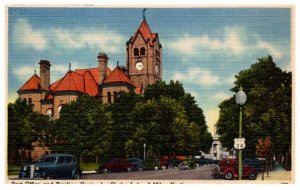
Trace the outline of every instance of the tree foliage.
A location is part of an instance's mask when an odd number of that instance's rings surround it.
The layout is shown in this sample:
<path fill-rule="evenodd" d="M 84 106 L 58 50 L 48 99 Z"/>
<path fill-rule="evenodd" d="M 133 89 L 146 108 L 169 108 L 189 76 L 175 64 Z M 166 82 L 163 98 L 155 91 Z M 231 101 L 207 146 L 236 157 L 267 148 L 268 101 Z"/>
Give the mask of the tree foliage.
<path fill-rule="evenodd" d="M 277 67 L 271 56 L 258 59 L 258 63 L 253 64 L 249 69 L 243 70 L 236 76 L 235 87 L 230 90 L 236 93 L 241 85 L 247 95 L 247 101 L 243 107 L 243 137 L 245 137 L 247 146 L 245 150 L 248 156 L 254 156 L 258 137 L 265 137 L 270 136 L 273 142 L 274 149 L 278 153 L 283 153 L 287 151 L 291 144 L 291 93 L 292 89 L 291 76 L 292 78 L 291 72 L 286 72 Z M 239 121 L 239 107 L 235 102 L 234 97 L 228 98 L 230 99 L 225 100 L 219 105 L 220 111 L 220 115 L 217 124 L 217 131 L 220 135 L 220 139 L 225 146 L 229 148 L 233 147 L 233 139 L 238 137 Z"/>
<path fill-rule="evenodd" d="M 100 100 L 85 94 L 78 97 L 76 101 L 66 104 L 62 108 L 60 118 L 56 122 L 55 136 L 54 138 L 55 142 L 52 146 L 52 149 L 58 152 L 71 153 L 77 156 L 82 155 L 92 156 L 90 155 L 101 155 L 101 158 L 105 159 L 108 155 L 111 146 L 112 132 L 112 118 L 110 112 L 106 112 L 105 107 Z"/>
<path fill-rule="evenodd" d="M 19 155 L 18 150 L 31 150 L 33 147 L 33 142 L 37 143 L 42 146 L 47 146 L 49 141 L 50 136 L 49 135 L 49 131 L 51 130 L 52 124 L 49 120 L 48 116 L 45 116 L 33 111 L 33 104 L 29 103 L 25 100 L 21 100 L 20 98 L 13 103 L 8 103 L 8 140 L 7 138 L 8 144 L 8 159 L 12 165 L 17 161 L 17 157 Z"/>

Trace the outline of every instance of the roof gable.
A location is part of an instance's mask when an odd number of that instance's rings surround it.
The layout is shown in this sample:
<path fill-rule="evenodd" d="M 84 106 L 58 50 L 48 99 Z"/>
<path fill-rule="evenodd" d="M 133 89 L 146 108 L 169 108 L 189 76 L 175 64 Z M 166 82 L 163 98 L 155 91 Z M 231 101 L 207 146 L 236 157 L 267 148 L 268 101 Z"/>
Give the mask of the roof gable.
<path fill-rule="evenodd" d="M 131 85 L 134 86 L 133 82 L 129 79 L 119 67 L 116 67 L 111 73 L 103 82 L 103 84 L 114 83 L 126 83 Z"/>
<path fill-rule="evenodd" d="M 143 37 L 144 41 L 147 41 L 148 37 L 150 40 L 150 45 L 153 45 L 153 40 L 158 37 L 157 33 L 152 33 L 150 28 L 146 20 L 144 19 L 138 28 L 134 35 L 131 39 L 131 43 L 133 43 L 136 39 L 139 33 Z"/>
<path fill-rule="evenodd" d="M 40 79 L 35 73 L 29 80 L 25 82 L 25 83 L 19 90 L 19 91 L 32 90 L 40 90 L 41 88 Z"/>
<path fill-rule="evenodd" d="M 85 91 L 85 93 L 89 94 L 90 96 L 94 96 L 98 95 L 99 89 L 98 91 L 98 86 L 92 75 L 90 71 L 86 71 L 83 75 L 84 79 Z"/>
<path fill-rule="evenodd" d="M 84 80 L 83 76 L 73 71 L 69 71 L 60 81 L 57 85 L 53 90 L 53 92 L 64 91 L 78 91 L 82 93 L 86 92 L 85 91 Z"/>
<path fill-rule="evenodd" d="M 85 72 L 88 71 L 89 71 L 96 82 L 98 85 L 99 81 L 99 73 L 98 68 L 92 68 L 88 69 L 75 69 L 74 73 L 75 72 L 79 74 L 84 75 Z M 107 71 L 106 76 L 107 76 L 111 73 L 111 69 L 107 67 Z"/>

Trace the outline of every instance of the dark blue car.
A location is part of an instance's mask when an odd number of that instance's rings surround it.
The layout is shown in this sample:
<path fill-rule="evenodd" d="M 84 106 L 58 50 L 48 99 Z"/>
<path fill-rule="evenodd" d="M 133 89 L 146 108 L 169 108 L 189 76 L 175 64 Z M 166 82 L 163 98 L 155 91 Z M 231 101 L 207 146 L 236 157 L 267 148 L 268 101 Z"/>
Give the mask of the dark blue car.
<path fill-rule="evenodd" d="M 137 158 L 129 158 L 128 161 L 132 164 L 133 168 L 133 170 L 138 171 L 143 171 L 144 169 L 143 161 Z"/>
<path fill-rule="evenodd" d="M 77 160 L 75 156 L 68 154 L 50 154 L 52 155 L 47 155 L 41 158 L 38 162 L 22 166 L 19 176 L 19 178 L 31 178 L 29 177 L 38 178 L 50 179 L 61 178 L 72 178 L 74 179 L 79 178 L 80 173 L 80 169 Z"/>

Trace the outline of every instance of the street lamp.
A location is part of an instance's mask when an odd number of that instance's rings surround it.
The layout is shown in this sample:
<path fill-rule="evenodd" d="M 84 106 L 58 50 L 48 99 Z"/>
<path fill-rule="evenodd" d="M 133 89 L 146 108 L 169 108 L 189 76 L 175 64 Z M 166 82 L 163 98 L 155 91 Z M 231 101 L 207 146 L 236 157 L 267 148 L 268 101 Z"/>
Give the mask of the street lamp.
<path fill-rule="evenodd" d="M 239 92 L 238 91 L 235 95 L 235 99 L 237 104 L 240 105 L 239 122 L 239 137 L 241 140 L 242 136 L 242 107 L 245 103 L 247 99 L 247 97 L 242 87 L 240 87 Z M 242 151 L 243 150 L 239 149 L 239 179 L 240 181 L 242 178 Z"/>
<path fill-rule="evenodd" d="M 143 144 L 144 150 L 144 161 L 146 157 L 146 144 L 145 143 Z"/>

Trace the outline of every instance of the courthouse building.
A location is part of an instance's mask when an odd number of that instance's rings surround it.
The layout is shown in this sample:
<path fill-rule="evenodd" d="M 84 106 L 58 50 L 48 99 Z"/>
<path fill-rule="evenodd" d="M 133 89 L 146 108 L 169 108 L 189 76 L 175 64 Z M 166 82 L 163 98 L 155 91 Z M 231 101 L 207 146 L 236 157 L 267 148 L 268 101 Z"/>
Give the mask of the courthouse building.
<path fill-rule="evenodd" d="M 141 94 L 148 85 L 162 79 L 162 47 L 159 41 L 158 33 L 152 33 L 145 17 L 135 32 L 126 43 L 126 66 L 118 66 L 112 70 L 107 67 L 109 58 L 105 53 L 101 52 L 95 56 L 95 68 L 85 68 L 66 71 L 66 74 L 60 79 L 50 85 L 50 75 L 51 63 L 47 60 L 40 60 L 40 73 L 39 77 L 36 73 L 25 82 L 18 91 L 19 97 L 28 101 L 34 104 L 34 110 L 50 117 L 57 119 L 63 105 L 77 99 L 76 98 L 80 95 L 85 93 L 95 97 L 101 98 L 104 103 L 112 103 L 116 100 L 118 92 L 123 91 L 128 92 L 133 91 L 137 94 Z M 96 62 L 97 57 L 98 63 Z"/>

